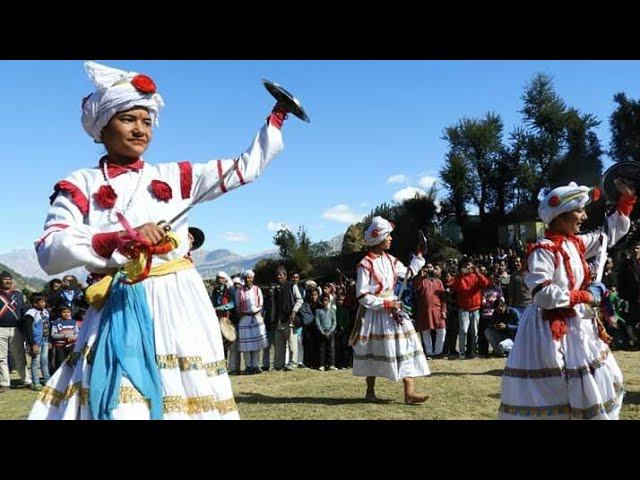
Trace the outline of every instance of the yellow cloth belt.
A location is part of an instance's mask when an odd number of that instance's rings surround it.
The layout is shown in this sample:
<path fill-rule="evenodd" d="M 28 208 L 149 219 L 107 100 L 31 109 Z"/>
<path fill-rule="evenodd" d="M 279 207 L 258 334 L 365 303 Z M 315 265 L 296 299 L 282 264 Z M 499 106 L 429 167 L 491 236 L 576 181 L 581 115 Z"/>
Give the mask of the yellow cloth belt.
<path fill-rule="evenodd" d="M 105 275 L 101 280 L 93 284 L 86 289 L 85 298 L 88 303 L 97 310 L 102 309 L 108 298 L 110 291 L 110 287 L 115 275 Z M 187 258 L 181 257 L 151 268 L 148 277 L 158 276 L 162 276 L 182 270 L 191 268 L 195 268 L 193 262 Z"/>
<path fill-rule="evenodd" d="M 394 292 L 392 291 L 385 291 L 375 295 L 378 298 L 388 298 L 394 296 Z"/>

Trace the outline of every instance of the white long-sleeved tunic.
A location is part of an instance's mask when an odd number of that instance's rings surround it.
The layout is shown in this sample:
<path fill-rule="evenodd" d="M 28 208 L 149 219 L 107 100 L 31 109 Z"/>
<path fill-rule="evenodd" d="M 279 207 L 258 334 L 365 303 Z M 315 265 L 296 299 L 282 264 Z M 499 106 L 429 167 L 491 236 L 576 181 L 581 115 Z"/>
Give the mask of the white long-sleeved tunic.
<path fill-rule="evenodd" d="M 385 309 L 385 300 L 396 300 L 393 290 L 399 275 L 412 276 L 421 269 L 425 261 L 422 257 L 414 256 L 409 269 L 393 256 L 384 253 L 381 257 L 370 254 L 359 263 L 357 273 L 356 292 L 360 305 L 358 315 L 363 317 L 356 341 L 353 346 L 354 352 L 353 374 L 357 376 L 375 377 L 380 376 L 395 381 L 407 377 L 425 376 L 430 374 L 420 337 L 416 332 L 411 321 L 407 319 L 398 326 L 391 312 Z"/>
<path fill-rule="evenodd" d="M 201 277 L 194 268 L 146 279 L 142 282 L 153 321 L 157 364 L 162 382 L 164 419 L 239 419 L 227 371 L 219 323 Z M 168 221 L 203 194 L 201 201 L 211 200 L 258 177 L 283 146 L 281 132 L 274 125 L 265 124 L 247 151 L 240 156 L 236 166 L 233 160 L 212 160 L 204 164 L 172 163 L 153 166 L 145 163 L 141 170 L 124 173 L 109 179 L 117 195 L 115 208 L 120 209 L 132 227 L 149 222 Z M 106 259 L 92 247 L 94 234 L 123 230 L 112 210 L 100 207 L 93 196 L 106 182 L 101 168 L 78 170 L 58 184 L 45 224 L 45 233 L 35 242 L 40 264 L 47 273 L 54 274 L 79 266 L 86 266 L 89 271 L 99 273 L 111 271 L 125 264 L 128 260 L 116 250 Z M 102 311 L 91 308 L 87 313 L 74 353 L 54 375 L 43 390 L 30 415 L 31 419 L 59 419 L 92 418 L 87 402 L 91 373 L 91 358 L 99 329 Z M 118 408 L 112 413 L 115 419 L 150 418 L 146 401 L 127 379 L 123 377 Z M 181 241 L 179 247 L 165 255 L 153 257 L 153 266 L 183 257 L 188 253 L 188 221 L 185 215 L 172 226 Z M 169 185 L 173 195 L 164 202 L 154 196 L 151 186 L 153 179 Z M 233 172 L 225 177 L 225 172 L 233 165 Z M 224 175 L 225 182 L 215 186 Z"/>
<path fill-rule="evenodd" d="M 607 344 L 599 338 L 592 307 L 581 303 L 571 305 L 571 290 L 577 290 L 589 282 L 590 273 L 585 259 L 595 256 L 600 246 L 600 232 L 594 232 L 560 240 L 560 250 L 556 252 L 554 242 L 545 238 L 530 255 L 528 261 L 529 272 L 525 280 L 529 288 L 538 290 L 522 316 L 513 348 L 509 355 L 502 379 L 502 396 L 498 417 L 502 419 L 618 419 L 622 401 L 622 374 Z M 558 340 L 553 339 L 549 321 L 542 317 L 546 310 L 572 307 L 576 315 L 565 319 L 568 331 Z M 608 219 L 610 245 L 614 244 L 627 233 L 630 226 L 630 218 L 616 211 Z"/>

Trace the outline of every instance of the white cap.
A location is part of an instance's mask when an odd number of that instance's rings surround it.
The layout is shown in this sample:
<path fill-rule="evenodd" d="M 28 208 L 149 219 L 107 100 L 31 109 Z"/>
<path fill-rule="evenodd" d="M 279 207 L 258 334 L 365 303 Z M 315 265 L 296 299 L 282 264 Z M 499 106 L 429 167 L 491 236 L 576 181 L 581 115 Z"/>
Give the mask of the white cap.
<path fill-rule="evenodd" d="M 599 199 L 600 195 L 599 189 L 585 186 L 578 186 L 574 181 L 568 185 L 555 188 L 548 193 L 541 202 L 538 209 L 538 213 L 543 222 L 548 226 L 554 218 L 563 213 L 583 208 L 590 203 Z"/>
<path fill-rule="evenodd" d="M 372 220 L 370 225 L 364 233 L 364 240 L 367 246 L 374 246 L 382 242 L 386 237 L 389 234 L 393 231 L 394 225 L 382 217 L 376 215 Z"/>

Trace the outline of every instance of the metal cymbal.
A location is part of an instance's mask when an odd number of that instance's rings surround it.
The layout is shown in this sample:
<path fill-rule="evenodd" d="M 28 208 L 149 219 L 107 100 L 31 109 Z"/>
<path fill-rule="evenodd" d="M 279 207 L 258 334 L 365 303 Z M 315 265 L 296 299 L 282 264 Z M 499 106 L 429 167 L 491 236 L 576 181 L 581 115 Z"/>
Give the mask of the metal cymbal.
<path fill-rule="evenodd" d="M 635 187 L 635 192 L 640 192 L 640 162 L 634 161 L 625 161 L 616 163 L 607 169 L 603 174 L 602 187 L 604 192 L 609 200 L 616 201 L 621 194 L 613 182 L 618 178 L 619 178 L 630 186 Z"/>
<path fill-rule="evenodd" d="M 305 122 L 310 123 L 310 120 L 299 100 L 283 87 L 278 84 L 267 79 L 262 79 L 263 84 L 267 90 L 287 112 L 292 114 Z"/>

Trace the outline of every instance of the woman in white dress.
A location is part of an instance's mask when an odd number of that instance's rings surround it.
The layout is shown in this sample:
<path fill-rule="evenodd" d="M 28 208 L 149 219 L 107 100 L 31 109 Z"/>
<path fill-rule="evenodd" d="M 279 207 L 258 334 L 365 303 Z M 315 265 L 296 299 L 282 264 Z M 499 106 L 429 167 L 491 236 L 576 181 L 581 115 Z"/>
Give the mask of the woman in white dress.
<path fill-rule="evenodd" d="M 251 269 L 243 272 L 242 277 L 244 284 L 241 288 L 236 290 L 235 297 L 236 308 L 240 319 L 238 325 L 238 335 L 239 351 L 244 354 L 246 368 L 245 374 L 257 374 L 261 373 L 259 362 L 260 352 L 269 345 L 265 323 L 262 315 L 262 311 L 264 303 L 263 295 L 261 289 L 253 283 L 255 274 Z"/>
<path fill-rule="evenodd" d="M 281 126 L 287 114 L 277 105 L 246 152 L 236 159 L 216 160 L 198 164 L 187 162 L 151 165 L 141 158 L 151 142 L 152 126 L 157 125 L 159 110 L 164 104 L 152 78 L 88 62 L 84 65 L 97 90 L 83 100 L 82 125 L 96 143 L 103 143 L 107 153 L 97 167 L 78 170 L 56 184 L 42 237 L 35 243 L 40 264 L 50 276 L 83 265 L 96 278 L 103 278 L 86 291 L 92 305 L 87 313 L 74 352 L 43 389 L 30 414 L 30 419 L 235 419 L 239 417 L 226 367 L 222 340 L 216 315 L 200 275 L 186 256 L 189 250 L 187 217 L 183 216 L 171 226 L 173 231 L 169 235 L 158 225 L 158 221 L 171 219 L 206 192 L 200 201 L 211 200 L 237 187 L 253 181 L 282 149 Z"/>
<path fill-rule="evenodd" d="M 416 332 L 410 319 L 401 309 L 401 303 L 393 293 L 398 276 L 411 277 L 422 268 L 425 262 L 421 252 L 414 256 L 409 268 L 387 253 L 391 246 L 393 225 L 383 217 L 374 217 L 364 236 L 365 242 L 371 249 L 358 265 L 356 291 L 359 307 L 356 320 L 350 341 L 354 352 L 353 375 L 366 377 L 366 400 L 373 402 L 378 401 L 375 392 L 376 377 L 384 377 L 393 381 L 404 380 L 404 399 L 407 404 L 421 403 L 428 399 L 428 395 L 415 393 L 413 378 L 430 374 L 420 337 Z"/>
<path fill-rule="evenodd" d="M 621 408 L 623 391 L 622 374 L 606 342 L 606 338 L 595 314 L 604 291 L 603 284 L 590 283 L 591 275 L 586 260 L 597 253 L 601 244 L 600 231 L 578 235 L 581 225 L 587 218 L 585 206 L 599 197 L 599 190 L 577 185 L 572 182 L 568 186 L 558 187 L 548 193 L 539 206 L 539 215 L 548 227 L 544 239 L 531 247 L 528 258 L 527 286 L 532 290 L 533 302 L 523 313 L 513 347 L 502 376 L 502 395 L 498 418 L 503 419 L 617 419 Z M 617 180 L 617 186 L 621 193 L 616 210 L 608 219 L 608 236 L 610 244 L 614 244 L 629 231 L 630 223 L 629 217 L 636 199 L 633 190 Z"/>

